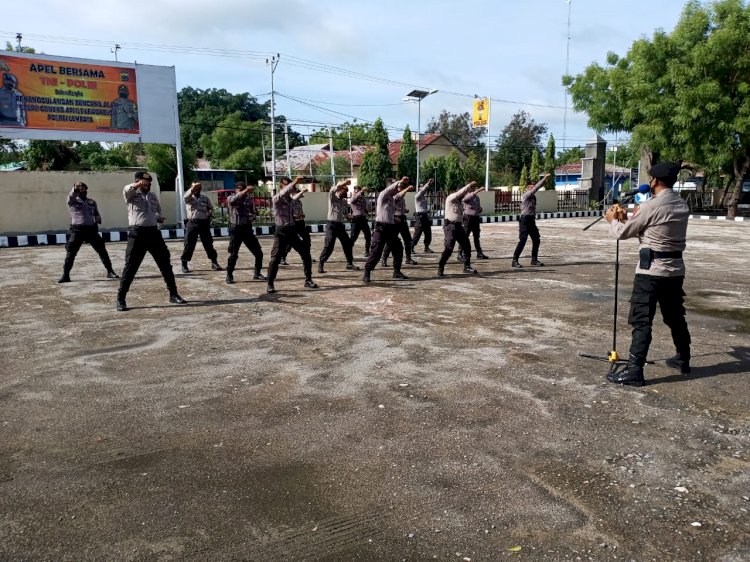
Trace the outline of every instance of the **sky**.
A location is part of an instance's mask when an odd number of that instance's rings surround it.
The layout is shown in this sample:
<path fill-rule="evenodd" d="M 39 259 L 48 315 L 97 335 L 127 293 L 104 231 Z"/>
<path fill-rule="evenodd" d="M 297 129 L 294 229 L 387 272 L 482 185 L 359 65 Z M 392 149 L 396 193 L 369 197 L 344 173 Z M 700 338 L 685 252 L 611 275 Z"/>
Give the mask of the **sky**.
<path fill-rule="evenodd" d="M 250 0 L 144 0 L 83 2 L 35 1 L 32 8 L 21 2 L 6 2 L 0 22 L 0 42 L 16 44 L 16 33 L 22 33 L 22 44 L 45 54 L 113 61 L 112 47 L 119 43 L 118 60 L 175 67 L 178 87 L 223 88 L 233 93 L 249 92 L 263 102 L 270 98 L 271 78 L 266 59 L 273 54 L 281 55 L 273 77 L 277 114 L 283 114 L 303 136 L 324 124 L 383 119 L 392 139 L 399 138 L 405 125 L 418 129 L 417 105 L 402 100 L 414 88 L 439 90 L 421 102 L 421 129 L 442 110 L 458 113 L 471 110 L 473 95 L 493 97 L 490 133 L 493 141 L 518 110 L 525 110 L 536 122 L 545 123 L 555 136 L 557 148 L 582 145 L 596 134 L 586 126 L 586 116 L 569 110 L 565 119 L 565 91 L 560 82 L 568 64 L 571 75 L 582 72 L 592 62 L 603 64 L 608 51 L 624 55 L 635 40 L 652 35 L 656 29 L 673 30 L 686 2 L 678 0 L 630 0 L 624 3 L 607 0 L 564 0 L 428 1 Z M 612 143 L 616 137 L 605 134 L 604 138 Z M 570 41 L 567 33 L 570 12 Z"/>

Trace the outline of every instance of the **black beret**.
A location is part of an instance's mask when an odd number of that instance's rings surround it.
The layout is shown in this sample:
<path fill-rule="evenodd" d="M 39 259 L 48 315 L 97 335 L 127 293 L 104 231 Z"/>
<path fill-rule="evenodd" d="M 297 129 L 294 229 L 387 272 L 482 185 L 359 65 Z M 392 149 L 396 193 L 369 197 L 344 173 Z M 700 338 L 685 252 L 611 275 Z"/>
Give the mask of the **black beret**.
<path fill-rule="evenodd" d="M 150 181 L 153 179 L 152 178 L 148 172 L 140 171 L 136 172 L 135 173 L 135 180 L 145 180 Z"/>
<path fill-rule="evenodd" d="M 648 174 L 653 178 L 658 179 L 676 179 L 680 170 L 680 166 L 670 162 L 659 162 L 653 166 L 648 170 Z"/>

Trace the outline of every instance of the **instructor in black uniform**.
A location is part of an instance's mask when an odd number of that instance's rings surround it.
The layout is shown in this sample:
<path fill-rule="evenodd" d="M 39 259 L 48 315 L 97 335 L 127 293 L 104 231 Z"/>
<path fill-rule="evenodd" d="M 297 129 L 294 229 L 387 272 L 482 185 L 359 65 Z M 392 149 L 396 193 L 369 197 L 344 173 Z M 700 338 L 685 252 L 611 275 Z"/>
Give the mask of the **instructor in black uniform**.
<path fill-rule="evenodd" d="M 636 271 L 631 299 L 629 322 L 632 327 L 632 340 L 627 368 L 617 373 L 609 373 L 608 380 L 614 383 L 637 386 L 645 385 L 643 369 L 652 338 L 652 325 L 658 303 L 664 321 L 670 329 L 677 355 L 667 359 L 667 365 L 684 373 L 690 373 L 690 348 L 691 340 L 685 316 L 683 283 L 685 274 L 685 267 L 682 254 L 686 246 L 686 234 L 688 223 L 689 209 L 685 201 L 672 190 L 680 169 L 676 164 L 665 162 L 654 165 L 647 173 L 651 176 L 650 187 L 654 197 L 640 205 L 639 210 L 631 219 L 621 222 L 616 217 L 625 215 L 621 207 L 615 205 L 606 211 L 605 218 L 610 224 L 610 233 L 617 239 L 639 238 L 639 261 Z"/>

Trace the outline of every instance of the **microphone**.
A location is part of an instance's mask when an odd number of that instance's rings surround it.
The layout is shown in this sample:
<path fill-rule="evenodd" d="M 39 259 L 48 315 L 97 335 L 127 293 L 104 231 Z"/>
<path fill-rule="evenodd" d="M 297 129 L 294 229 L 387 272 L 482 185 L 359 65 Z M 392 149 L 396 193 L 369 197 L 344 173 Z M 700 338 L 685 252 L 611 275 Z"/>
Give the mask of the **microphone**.
<path fill-rule="evenodd" d="M 641 184 L 638 188 L 632 189 L 630 191 L 620 194 L 621 197 L 632 197 L 639 194 L 644 194 L 650 192 L 650 188 L 648 184 Z"/>

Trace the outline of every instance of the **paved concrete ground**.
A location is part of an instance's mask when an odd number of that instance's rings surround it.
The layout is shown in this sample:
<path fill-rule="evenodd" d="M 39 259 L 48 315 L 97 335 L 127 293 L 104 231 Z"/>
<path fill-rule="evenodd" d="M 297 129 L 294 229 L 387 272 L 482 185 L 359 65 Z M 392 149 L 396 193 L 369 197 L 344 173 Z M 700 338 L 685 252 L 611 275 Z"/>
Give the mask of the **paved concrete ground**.
<path fill-rule="evenodd" d="M 372 286 L 363 286 L 359 274 L 346 272 L 339 248 L 315 292 L 303 290 L 298 255 L 280 272 L 277 295 L 265 296 L 265 284 L 250 281 L 250 254 L 243 249 L 234 285 L 226 286 L 198 248 L 191 275 L 178 274 L 178 286 L 189 305 L 172 306 L 152 259 L 148 256 L 129 296 L 130 313 L 115 312 L 116 281 L 108 281 L 94 251 L 82 248 L 69 284 L 57 285 L 64 254 L 62 247 L 0 250 L 0 312 L 2 319 L 0 370 L 0 560 L 656 560 L 750 560 L 749 382 L 750 358 L 750 226 L 691 221 L 687 257 L 688 322 L 694 339 L 694 372 L 685 377 L 663 365 L 673 351 L 667 328 L 657 319 L 646 388 L 623 388 L 603 382 L 608 364 L 580 358 L 579 351 L 606 354 L 611 346 L 615 244 L 602 224 L 582 233 L 589 219 L 541 221 L 543 268 L 510 269 L 517 224 L 484 225 L 483 238 L 491 260 L 477 263 L 482 275 L 464 276 L 454 260 L 445 279 L 435 278 L 437 256 L 416 255 L 419 265 L 405 268 L 412 280 L 394 283 L 388 271 L 376 270 Z M 627 303 L 637 254 L 635 241 L 623 242 L 618 345 L 621 354 L 628 348 Z M 108 244 L 117 268 L 122 267 L 125 245 Z M 177 271 L 180 243 L 169 243 Z M 227 240 L 216 241 L 224 262 Z M 314 255 L 320 252 L 322 237 L 315 236 Z M 271 239 L 261 240 L 268 257 Z"/>

